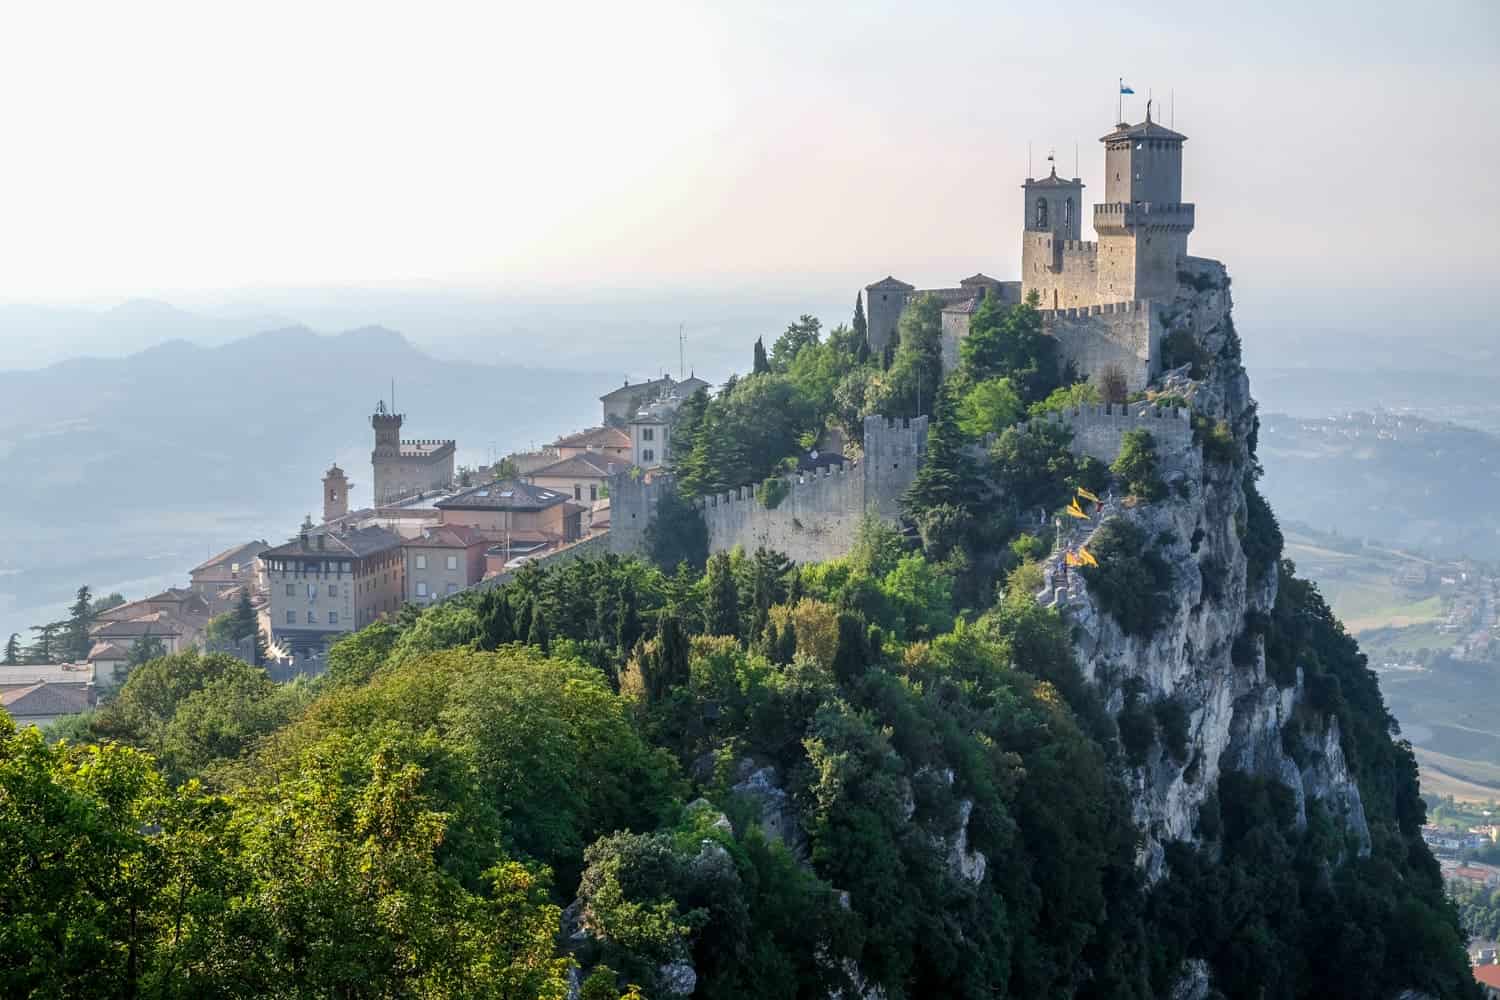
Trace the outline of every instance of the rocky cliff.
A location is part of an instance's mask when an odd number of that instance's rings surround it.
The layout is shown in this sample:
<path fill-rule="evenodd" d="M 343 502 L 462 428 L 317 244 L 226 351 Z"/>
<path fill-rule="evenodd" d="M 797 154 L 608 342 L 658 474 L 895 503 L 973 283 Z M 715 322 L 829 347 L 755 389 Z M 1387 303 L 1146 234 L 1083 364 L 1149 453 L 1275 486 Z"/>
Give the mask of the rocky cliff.
<path fill-rule="evenodd" d="M 1144 836 L 1141 862 L 1150 881 L 1163 875 L 1163 843 L 1173 840 L 1196 841 L 1200 811 L 1217 788 L 1221 769 L 1278 779 L 1295 794 L 1299 826 L 1305 824 L 1307 801 L 1320 799 L 1368 852 L 1369 834 L 1358 788 L 1345 763 L 1337 717 L 1309 719 L 1300 670 L 1295 684 L 1282 688 L 1268 674 L 1263 640 L 1248 624 L 1268 617 L 1275 602 L 1278 576 L 1269 559 L 1254 563 L 1247 554 L 1249 533 L 1267 530 L 1254 521 L 1251 495 L 1255 473 L 1256 408 L 1240 358 L 1228 276 L 1219 262 L 1191 258 L 1181 275 L 1180 291 L 1167 315 L 1166 348 L 1181 365 L 1157 380 L 1152 392 L 1193 411 L 1194 441 L 1157 453 L 1167 498 L 1149 503 L 1109 496 L 1093 521 L 1064 529 L 1065 548 L 1086 547 L 1113 519 L 1131 524 L 1169 570 L 1170 583 L 1159 598 L 1166 612 L 1148 635 L 1131 634 L 1104 608 L 1081 574 L 1065 570 L 1061 550 L 1049 563 L 1044 601 L 1060 607 L 1072 624 L 1077 660 L 1086 677 L 1101 690 L 1112 713 L 1119 714 L 1137 700 L 1152 708 L 1170 705 L 1186 718 L 1186 744 L 1173 748 L 1157 740 L 1128 776 L 1135 818 Z"/>

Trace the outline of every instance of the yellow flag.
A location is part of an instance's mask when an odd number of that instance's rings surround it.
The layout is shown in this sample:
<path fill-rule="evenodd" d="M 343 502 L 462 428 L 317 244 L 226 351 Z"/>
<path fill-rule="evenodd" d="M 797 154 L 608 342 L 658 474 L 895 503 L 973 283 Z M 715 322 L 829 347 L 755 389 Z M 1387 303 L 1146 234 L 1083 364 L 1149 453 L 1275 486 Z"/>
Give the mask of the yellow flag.
<path fill-rule="evenodd" d="M 1082 560 L 1072 552 L 1065 552 L 1065 561 L 1068 566 L 1078 566 L 1082 564 Z"/>
<path fill-rule="evenodd" d="M 1077 495 L 1096 503 L 1102 503 L 1099 497 L 1093 493 L 1081 487 L 1077 491 Z"/>
<path fill-rule="evenodd" d="M 1097 567 L 1099 564 L 1096 558 L 1085 548 L 1079 548 L 1078 557 L 1081 563 L 1087 565 Z"/>
<path fill-rule="evenodd" d="M 1080 508 L 1075 499 L 1065 510 L 1070 516 L 1081 519 L 1089 520 L 1089 515 Z"/>

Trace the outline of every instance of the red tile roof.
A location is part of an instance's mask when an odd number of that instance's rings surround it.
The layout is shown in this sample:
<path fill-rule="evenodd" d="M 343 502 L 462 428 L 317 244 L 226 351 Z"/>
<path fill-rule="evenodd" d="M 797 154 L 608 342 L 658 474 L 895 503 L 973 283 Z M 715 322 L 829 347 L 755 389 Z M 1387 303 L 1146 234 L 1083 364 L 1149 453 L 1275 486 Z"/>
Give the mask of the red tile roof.
<path fill-rule="evenodd" d="M 1500 965 L 1494 964 L 1474 966 L 1473 971 L 1475 980 L 1481 984 L 1493 988 L 1500 989 Z"/>

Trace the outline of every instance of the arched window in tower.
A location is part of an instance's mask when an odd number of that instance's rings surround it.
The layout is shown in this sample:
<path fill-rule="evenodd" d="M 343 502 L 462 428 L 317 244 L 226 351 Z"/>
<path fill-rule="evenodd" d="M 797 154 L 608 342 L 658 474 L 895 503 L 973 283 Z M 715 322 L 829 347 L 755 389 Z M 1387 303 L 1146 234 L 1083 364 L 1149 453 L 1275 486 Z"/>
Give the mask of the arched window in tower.
<path fill-rule="evenodd" d="M 1073 214 L 1074 208 L 1073 199 L 1070 197 L 1065 200 L 1064 207 L 1064 228 L 1070 228 L 1073 223 Z"/>
<path fill-rule="evenodd" d="M 1036 203 L 1035 212 L 1035 228 L 1045 228 L 1048 224 L 1048 206 L 1045 198 L 1038 198 Z"/>

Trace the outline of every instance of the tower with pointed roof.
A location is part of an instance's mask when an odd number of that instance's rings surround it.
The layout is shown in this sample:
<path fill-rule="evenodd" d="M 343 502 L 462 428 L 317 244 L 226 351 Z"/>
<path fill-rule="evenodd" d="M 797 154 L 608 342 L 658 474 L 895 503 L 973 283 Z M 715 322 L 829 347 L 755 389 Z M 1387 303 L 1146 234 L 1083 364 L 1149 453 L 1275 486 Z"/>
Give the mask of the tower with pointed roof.
<path fill-rule="evenodd" d="M 1094 224 L 1098 237 L 1098 302 L 1110 302 L 1172 298 L 1176 291 L 1178 262 L 1187 253 L 1187 237 L 1194 227 L 1195 205 L 1182 203 L 1182 151 L 1186 136 L 1151 120 L 1149 106 L 1145 122 L 1132 126 L 1123 122 L 1100 140 L 1105 146 L 1105 200 L 1094 207 Z"/>
<path fill-rule="evenodd" d="M 1091 244 L 1081 244 L 1082 193 L 1084 186 L 1080 178 L 1062 178 L 1057 175 L 1054 163 L 1048 177 L 1040 179 L 1027 178 L 1024 185 L 1022 267 L 1024 292 L 1037 291 L 1043 308 L 1065 308 L 1093 303 Z"/>
<path fill-rule="evenodd" d="M 348 494 L 351 485 L 342 469 L 335 462 L 328 470 L 323 478 L 323 519 L 325 524 L 347 514 L 349 509 Z"/>

